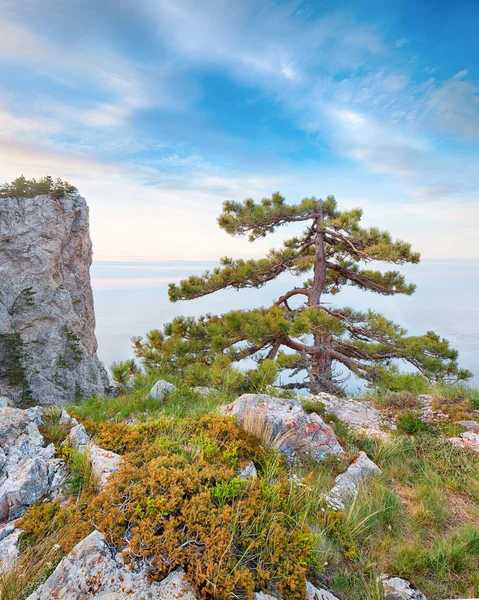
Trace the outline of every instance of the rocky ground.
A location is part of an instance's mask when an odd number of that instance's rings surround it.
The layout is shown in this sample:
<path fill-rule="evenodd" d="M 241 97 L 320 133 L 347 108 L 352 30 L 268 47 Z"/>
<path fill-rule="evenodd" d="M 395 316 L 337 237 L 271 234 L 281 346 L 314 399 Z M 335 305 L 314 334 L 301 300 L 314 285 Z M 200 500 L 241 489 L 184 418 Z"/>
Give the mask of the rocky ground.
<path fill-rule="evenodd" d="M 167 494 L 168 472 L 186 451 L 190 462 L 207 469 L 208 456 L 226 458 L 230 467 L 208 488 L 219 511 L 230 511 L 244 494 L 264 493 L 272 484 L 271 465 L 275 464 L 274 482 L 288 491 L 288 508 L 319 535 L 314 552 L 320 562 L 302 570 L 298 591 L 289 581 L 254 590 L 255 600 L 274 598 L 320 600 L 348 599 L 429 600 L 479 590 L 474 568 L 479 566 L 479 530 L 477 526 L 479 491 L 479 423 L 474 419 L 477 410 L 466 403 L 450 417 L 433 396 L 415 398 L 414 411 L 395 418 L 373 400 L 345 400 L 326 394 L 304 397 L 274 397 L 275 389 L 266 394 L 244 394 L 232 402 L 205 387 L 194 391 L 191 414 L 179 417 L 181 393 L 170 383 L 158 380 L 147 395 L 134 394 L 95 405 L 93 400 L 61 412 L 36 407 L 25 410 L 14 408 L 6 398 L 0 400 L 0 590 L 6 599 L 46 600 L 50 598 L 177 599 L 221 598 L 212 587 L 204 586 L 188 560 L 168 550 L 171 568 L 157 569 L 155 554 L 145 551 L 152 520 L 148 513 L 158 511 L 162 494 Z M 100 515 L 113 505 L 119 518 L 116 488 L 125 484 L 124 473 L 134 482 L 134 465 L 142 465 L 143 479 L 172 444 L 183 448 L 163 474 L 166 482 L 149 483 L 150 495 L 133 503 L 127 528 L 118 536 L 112 534 L 116 525 Z M 75 515 L 75 530 L 86 532 L 67 542 L 60 528 L 55 529 L 48 552 L 49 562 L 19 586 L 20 572 L 42 547 L 36 530 L 45 531 L 33 519 L 50 511 L 54 515 Z M 215 427 L 231 418 L 246 436 L 221 451 L 221 439 L 195 432 L 194 423 L 219 413 L 223 413 Z M 78 457 L 85 457 L 80 470 L 84 479 L 88 471 L 89 486 L 72 489 Z M 249 438 L 256 440 L 255 451 L 237 450 Z M 135 454 L 138 441 L 127 442 L 128 436 L 142 440 L 141 450 Z M 199 545 L 200 554 L 215 551 Z M 280 464 L 270 460 L 274 455 L 282 457 Z M 170 519 L 165 507 L 158 514 Z"/>

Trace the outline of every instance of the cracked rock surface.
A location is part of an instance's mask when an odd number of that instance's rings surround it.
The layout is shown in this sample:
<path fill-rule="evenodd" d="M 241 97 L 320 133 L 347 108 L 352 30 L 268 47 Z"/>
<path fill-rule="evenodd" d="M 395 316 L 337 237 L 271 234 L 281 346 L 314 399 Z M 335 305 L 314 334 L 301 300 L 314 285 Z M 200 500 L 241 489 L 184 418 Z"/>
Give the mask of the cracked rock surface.
<path fill-rule="evenodd" d="M 0 395 L 7 394 L 15 401 L 19 400 L 24 390 L 22 386 L 10 386 L 8 374 L 8 346 L 17 341 L 10 336 L 20 336 L 24 346 L 23 362 L 26 369 L 26 377 L 33 399 L 38 403 L 67 405 L 79 394 L 86 396 L 92 393 L 102 395 L 109 384 L 107 373 L 97 357 L 97 344 L 94 331 L 95 321 L 92 291 L 89 272 L 92 260 L 92 246 L 90 238 L 88 208 L 84 198 L 73 192 L 57 199 L 45 194 L 30 198 L 2 198 L 0 205 L 0 279 L 2 283 L 0 294 Z"/>
<path fill-rule="evenodd" d="M 343 450 L 331 428 L 316 413 L 308 414 L 303 410 L 300 400 L 296 400 L 277 398 L 264 394 L 244 394 L 232 403 L 224 408 L 224 414 L 237 417 L 238 424 L 248 429 L 251 423 L 259 423 L 278 447 L 279 451 L 286 455 L 289 460 L 294 461 L 302 457 L 308 457 L 320 461 L 329 456 L 338 456 L 342 454 Z"/>

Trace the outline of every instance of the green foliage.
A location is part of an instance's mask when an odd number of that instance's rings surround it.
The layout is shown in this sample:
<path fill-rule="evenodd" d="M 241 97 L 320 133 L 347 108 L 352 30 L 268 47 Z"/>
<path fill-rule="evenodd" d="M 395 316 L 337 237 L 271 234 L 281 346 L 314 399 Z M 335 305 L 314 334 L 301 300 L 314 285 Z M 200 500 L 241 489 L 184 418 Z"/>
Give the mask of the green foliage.
<path fill-rule="evenodd" d="M 44 411 L 42 415 L 42 425 L 39 426 L 39 430 L 43 437 L 46 445 L 52 443 L 56 446 L 58 446 L 64 441 L 68 434 L 70 427 L 66 424 L 60 423 L 61 409 L 56 406 L 49 406 Z"/>
<path fill-rule="evenodd" d="M 319 415 L 325 415 L 325 404 L 320 401 L 303 400 L 302 403 L 303 410 L 308 414 L 315 413 Z"/>
<path fill-rule="evenodd" d="M 22 401 L 26 402 L 30 402 L 32 398 L 31 391 L 27 378 L 27 367 L 26 369 L 27 355 L 25 345 L 21 337 L 20 333 L 0 333 L 0 375 L 6 377 L 9 385 L 16 388 L 20 388 Z"/>
<path fill-rule="evenodd" d="M 17 312 L 28 307 L 31 307 L 35 305 L 34 297 L 36 293 L 30 285 L 29 287 L 22 289 L 18 295 L 15 298 L 8 312 L 12 316 Z"/>
<path fill-rule="evenodd" d="M 230 499 L 237 498 L 243 491 L 246 485 L 245 481 L 239 477 L 234 477 L 229 481 L 223 481 L 219 482 L 211 489 L 211 493 L 214 498 L 217 498 L 223 501 Z"/>
<path fill-rule="evenodd" d="M 115 362 L 110 366 L 113 382 L 117 391 L 123 393 L 130 389 L 134 375 L 139 371 L 134 359 L 130 359 L 128 360 Z"/>
<path fill-rule="evenodd" d="M 380 380 L 368 386 L 371 389 L 376 389 L 380 392 L 411 392 L 417 395 L 420 394 L 427 394 L 429 387 L 429 383 L 425 377 L 418 373 L 400 373 L 398 368 L 394 366 L 387 371 L 382 373 Z"/>
<path fill-rule="evenodd" d="M 64 325 L 63 330 L 66 340 L 66 357 L 64 357 L 64 361 L 68 364 L 70 360 L 77 363 L 81 361 L 83 356 L 83 352 L 80 345 L 81 343 L 80 337 L 76 334 L 66 325 Z"/>
<path fill-rule="evenodd" d="M 77 192 L 77 188 L 58 178 L 54 179 L 50 176 L 43 177 L 39 179 L 27 179 L 22 175 L 10 183 L 5 183 L 0 186 L 0 198 L 16 197 L 25 198 L 31 198 L 36 196 L 45 194 L 55 198 L 59 198 L 67 194 L 73 193 Z"/>
<path fill-rule="evenodd" d="M 89 448 L 82 451 L 77 450 L 74 448 L 65 449 L 63 456 L 68 459 L 68 464 L 70 471 L 69 475 L 67 479 L 67 483 L 71 493 L 75 496 L 79 496 L 83 490 L 86 492 L 96 489 L 97 482 L 92 471 L 89 453 Z"/>
<path fill-rule="evenodd" d="M 412 412 L 406 412 L 398 416 L 397 423 L 397 428 L 401 431 L 405 433 L 413 435 L 419 432 L 424 431 L 428 429 L 428 425 L 421 420 L 420 417 Z"/>
<path fill-rule="evenodd" d="M 332 307 L 321 301 L 323 294 L 337 294 L 347 285 L 385 295 L 412 294 L 416 287 L 406 282 L 404 276 L 396 270 L 384 272 L 366 268 L 371 261 L 381 261 L 399 265 L 419 262 L 419 254 L 411 250 L 411 245 L 401 240 L 393 240 L 388 232 L 360 226 L 362 210 L 339 211 L 333 195 L 324 199 L 306 198 L 296 205 L 289 205 L 278 192 L 258 203 L 249 198 L 243 203 L 226 201 L 218 224 L 231 235 L 248 235 L 251 242 L 272 232 L 278 227 L 292 223 L 304 222 L 307 226 L 302 235 L 287 240 L 280 249 L 271 249 L 264 259 L 247 260 L 224 257 L 218 267 L 169 286 L 169 297 L 173 302 L 201 297 L 223 289 L 258 288 L 286 272 L 296 275 L 312 274 L 301 286 L 289 290 L 270 307 L 253 310 L 233 310 L 220 316 L 207 315 L 197 320 L 181 317 L 166 326 L 163 333 L 156 330 L 148 334 L 146 343 L 139 338 L 134 339 L 136 350 L 148 369 L 152 361 L 157 365 L 195 364 L 196 375 L 201 364 L 224 366 L 225 359 L 234 364 L 252 356 L 260 369 L 266 360 L 274 361 L 278 373 L 289 370 L 296 374 L 307 371 L 300 387 L 307 387 L 312 391 L 338 392 L 341 377 L 335 377 L 335 369 L 343 369 L 384 388 L 390 384 L 397 390 L 425 388 L 428 381 L 455 382 L 471 377 L 471 372 L 459 367 L 457 351 L 449 347 L 448 341 L 431 331 L 419 336 L 412 336 L 403 328 L 376 312 Z M 400 360 L 409 363 L 418 371 L 415 375 L 399 375 L 396 364 Z M 299 306 L 291 307 L 291 298 L 302 301 Z"/>

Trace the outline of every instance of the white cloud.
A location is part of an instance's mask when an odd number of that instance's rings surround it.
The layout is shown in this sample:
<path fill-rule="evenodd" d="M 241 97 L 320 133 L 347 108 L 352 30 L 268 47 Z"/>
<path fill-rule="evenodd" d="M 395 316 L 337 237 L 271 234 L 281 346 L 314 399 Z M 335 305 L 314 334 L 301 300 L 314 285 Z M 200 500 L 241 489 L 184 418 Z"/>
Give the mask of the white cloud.
<path fill-rule="evenodd" d="M 435 82 L 430 91 L 427 101 L 427 106 L 430 112 L 428 118 L 444 131 L 450 132 L 456 137 L 473 141 L 479 141 L 479 88 L 470 80 L 466 79 L 468 71 L 463 70 L 444 82 Z"/>
<path fill-rule="evenodd" d="M 371 172 L 410 176 L 429 170 L 437 165 L 437 159 L 424 141 L 400 133 L 386 124 L 380 123 L 365 115 L 356 112 L 337 109 L 330 106 L 329 113 L 334 122 L 333 143 L 338 150 L 343 153 L 366 166 Z"/>

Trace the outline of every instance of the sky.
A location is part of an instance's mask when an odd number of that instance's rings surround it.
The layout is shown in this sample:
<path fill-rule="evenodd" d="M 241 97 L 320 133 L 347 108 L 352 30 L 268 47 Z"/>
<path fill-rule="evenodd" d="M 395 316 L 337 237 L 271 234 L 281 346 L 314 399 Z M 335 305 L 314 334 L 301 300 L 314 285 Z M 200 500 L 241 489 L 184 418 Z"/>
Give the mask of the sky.
<path fill-rule="evenodd" d="M 261 256 L 274 242 L 268 239 L 249 244 L 243 239 L 229 238 L 215 222 L 225 199 L 263 198 L 278 190 L 291 202 L 335 193 L 340 208 L 363 207 L 365 225 L 376 225 L 409 242 L 428 259 L 479 259 L 479 2 L 475 0 L 347 0 L 343 1 L 173 0 L 0 0 L 0 180 L 9 181 L 21 174 L 32 178 L 48 174 L 65 178 L 77 186 L 89 205 L 94 254 L 96 260 L 214 260 L 221 256 Z M 282 231 L 274 243 L 289 236 Z"/>

